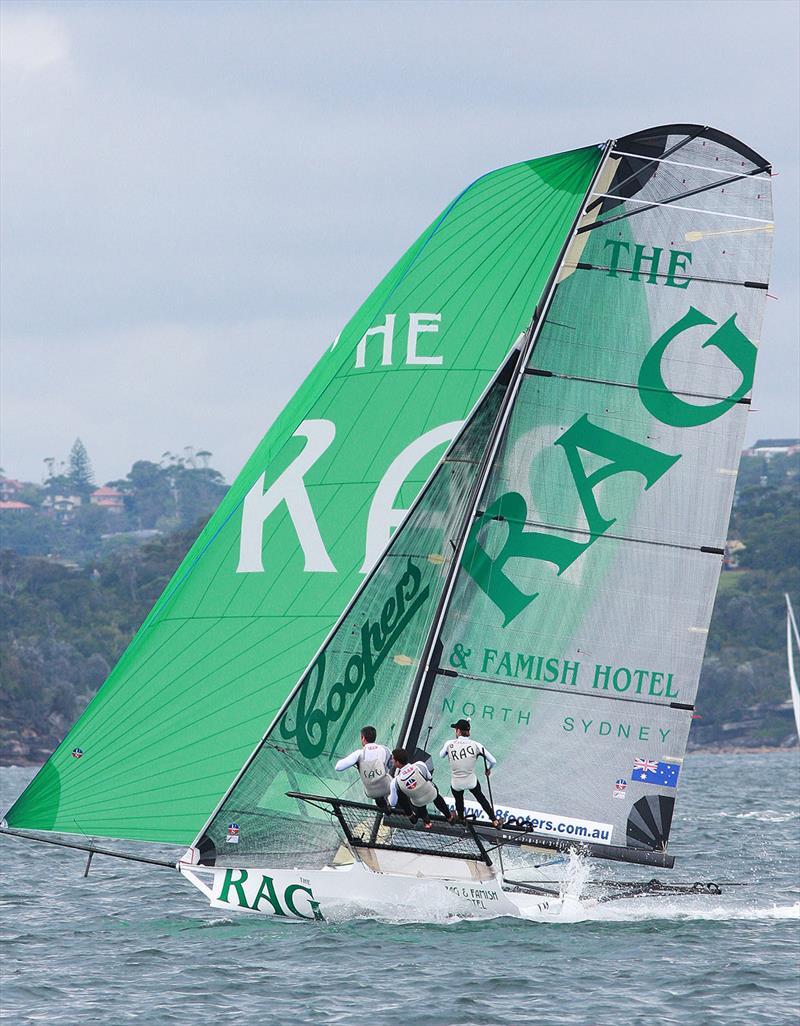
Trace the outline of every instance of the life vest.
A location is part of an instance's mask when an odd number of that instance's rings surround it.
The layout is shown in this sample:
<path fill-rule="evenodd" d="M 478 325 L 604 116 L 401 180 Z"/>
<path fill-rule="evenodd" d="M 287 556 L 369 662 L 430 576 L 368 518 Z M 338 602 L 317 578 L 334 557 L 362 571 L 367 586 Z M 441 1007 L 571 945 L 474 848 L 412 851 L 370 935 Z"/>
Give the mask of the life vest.
<path fill-rule="evenodd" d="M 422 763 L 407 764 L 397 771 L 395 778 L 397 787 L 408 796 L 412 804 L 417 807 L 425 806 L 436 798 L 437 790 L 434 784 L 424 776 L 420 770 Z"/>
<path fill-rule="evenodd" d="M 476 760 L 483 754 L 483 746 L 469 737 L 462 736 L 447 742 L 447 753 L 451 771 L 451 787 L 457 790 L 463 790 L 474 788 L 477 784 L 477 777 L 475 771 Z"/>
<path fill-rule="evenodd" d="M 363 749 L 357 764 L 366 795 L 371 798 L 388 796 L 391 788 L 391 779 L 386 768 L 388 752 L 385 746 L 375 743 L 368 743 Z"/>

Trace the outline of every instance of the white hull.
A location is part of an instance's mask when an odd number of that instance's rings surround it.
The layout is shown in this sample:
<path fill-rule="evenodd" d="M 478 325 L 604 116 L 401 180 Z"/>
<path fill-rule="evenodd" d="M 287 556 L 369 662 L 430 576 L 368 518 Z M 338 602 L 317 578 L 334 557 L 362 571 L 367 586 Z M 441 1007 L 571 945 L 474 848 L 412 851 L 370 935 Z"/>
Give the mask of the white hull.
<path fill-rule="evenodd" d="M 377 871 L 358 861 L 348 865 L 326 867 L 320 870 L 202 867 L 181 862 L 179 869 L 208 899 L 213 908 L 267 915 L 286 920 L 337 920 L 368 917 L 414 920 L 481 919 L 509 916 L 542 921 L 577 921 L 585 918 L 584 907 L 577 898 L 567 895 L 556 897 L 533 895 L 505 889 L 493 871 L 488 870 L 478 880 L 462 866 L 456 866 L 453 875 L 436 877 Z"/>

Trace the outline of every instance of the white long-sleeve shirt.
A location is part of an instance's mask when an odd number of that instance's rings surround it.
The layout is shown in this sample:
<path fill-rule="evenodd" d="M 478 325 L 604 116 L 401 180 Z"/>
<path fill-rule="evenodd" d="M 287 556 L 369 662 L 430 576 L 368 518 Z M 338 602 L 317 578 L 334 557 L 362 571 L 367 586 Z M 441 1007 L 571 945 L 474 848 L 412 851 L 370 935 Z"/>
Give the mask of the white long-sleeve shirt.
<path fill-rule="evenodd" d="M 484 757 L 488 768 L 494 767 L 498 760 L 480 743 L 467 736 L 461 736 L 446 742 L 439 754 L 441 758 L 447 757 L 450 763 L 451 775 L 451 787 L 457 790 L 465 790 L 477 786 L 477 776 L 475 772 L 475 765 L 479 757 Z"/>
<path fill-rule="evenodd" d="M 414 806 L 422 806 L 435 799 L 438 791 L 432 781 L 432 776 L 425 763 L 419 761 L 402 767 L 392 779 L 388 802 L 394 808 L 398 803 L 398 788 L 402 789 Z"/>
<path fill-rule="evenodd" d="M 341 772 L 356 765 L 364 754 L 365 748 L 370 746 L 366 746 L 356 750 L 349 755 L 338 760 L 335 765 L 335 771 Z M 374 747 L 382 749 L 385 754 L 385 764 L 388 768 L 392 760 L 391 752 L 387 747 L 376 743 Z"/>
<path fill-rule="evenodd" d="M 367 796 L 372 798 L 385 797 L 389 792 L 389 771 L 392 761 L 391 751 L 385 746 L 375 743 L 369 743 L 361 749 L 356 750 L 349 755 L 337 761 L 334 768 L 338 772 L 342 772 L 354 766 L 358 768 Z"/>

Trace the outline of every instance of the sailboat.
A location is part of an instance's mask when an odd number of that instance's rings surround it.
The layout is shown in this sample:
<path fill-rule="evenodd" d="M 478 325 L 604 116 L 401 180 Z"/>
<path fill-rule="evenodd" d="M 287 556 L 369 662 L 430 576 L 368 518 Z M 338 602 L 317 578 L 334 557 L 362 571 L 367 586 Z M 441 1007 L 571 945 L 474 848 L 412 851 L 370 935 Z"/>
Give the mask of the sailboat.
<path fill-rule="evenodd" d="M 800 636 L 795 618 L 790 596 L 785 593 L 785 599 L 787 607 L 787 657 L 790 685 L 790 694 L 793 708 L 796 731 L 800 739 L 800 691 L 797 680 L 794 655 L 796 651 L 800 651 Z"/>
<path fill-rule="evenodd" d="M 452 916 L 580 917 L 583 895 L 563 883 L 574 857 L 672 869 L 668 843 L 747 419 L 769 271 L 773 227 L 768 162 L 740 141 L 708 126 L 675 123 L 489 172 L 460 193 L 411 246 L 337 337 L 259 445 L 101 690 L 7 815 L 5 831 L 97 852 L 99 836 L 182 846 L 173 864 L 215 907 L 303 920 L 400 908 L 433 908 Z M 434 816 L 431 828 L 366 801 L 358 776 L 334 772 L 335 761 L 357 747 L 361 725 L 375 724 L 379 740 L 433 766 L 438 790 L 452 803 L 446 764 L 431 759 L 462 717 L 499 761 L 490 781 L 497 829 L 473 802 L 462 824 Z M 625 884 L 618 896 L 671 888 L 657 882 Z"/>

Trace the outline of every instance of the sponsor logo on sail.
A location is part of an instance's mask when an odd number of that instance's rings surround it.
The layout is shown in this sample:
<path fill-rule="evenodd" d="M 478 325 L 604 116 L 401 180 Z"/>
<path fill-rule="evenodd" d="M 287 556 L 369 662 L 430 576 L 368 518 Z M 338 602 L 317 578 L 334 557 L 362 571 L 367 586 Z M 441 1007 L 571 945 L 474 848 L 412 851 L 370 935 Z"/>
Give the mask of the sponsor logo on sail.
<path fill-rule="evenodd" d="M 378 669 L 390 654 L 395 643 L 429 597 L 430 587 L 424 586 L 421 569 L 409 558 L 404 572 L 397 583 L 393 595 L 388 597 L 376 620 L 365 620 L 360 630 L 360 650 L 352 655 L 346 664 L 340 679 L 328 685 L 326 681 L 326 653 L 322 652 L 303 681 L 294 704 L 294 722 L 282 718 L 279 732 L 287 740 L 296 740 L 299 751 L 307 757 L 314 758 L 326 750 L 333 752 L 360 703 L 374 688 Z M 331 724 L 339 724 L 335 735 L 329 742 L 328 735 Z"/>

